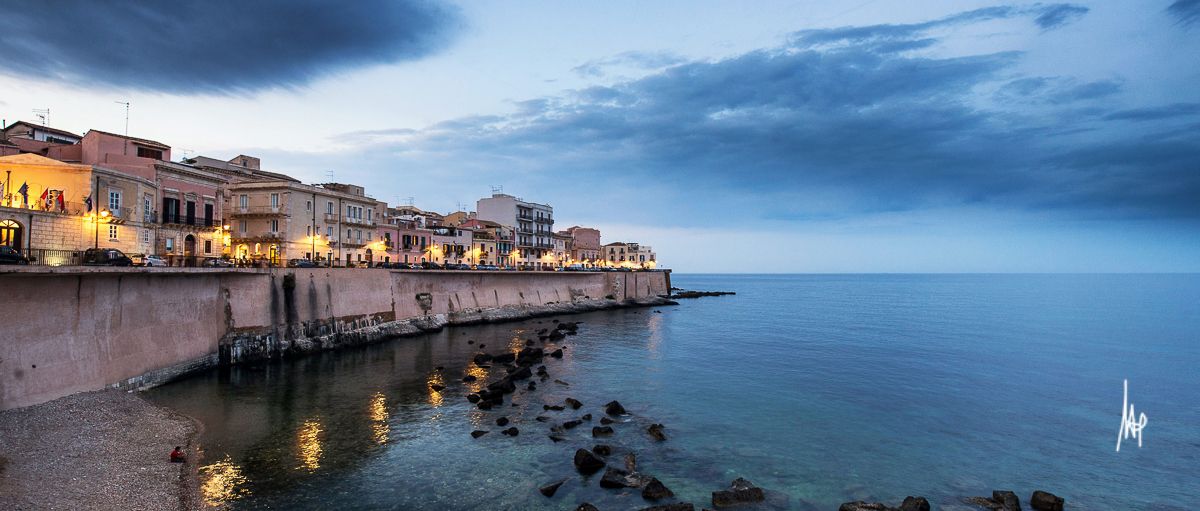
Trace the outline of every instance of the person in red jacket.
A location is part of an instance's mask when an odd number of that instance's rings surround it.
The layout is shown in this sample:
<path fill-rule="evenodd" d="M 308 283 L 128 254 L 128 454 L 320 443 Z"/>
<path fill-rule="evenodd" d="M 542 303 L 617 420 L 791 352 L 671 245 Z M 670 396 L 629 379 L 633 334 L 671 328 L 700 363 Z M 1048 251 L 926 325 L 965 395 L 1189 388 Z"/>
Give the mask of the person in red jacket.
<path fill-rule="evenodd" d="M 176 446 L 170 454 L 170 461 L 177 463 L 183 463 L 186 459 L 186 454 L 182 451 L 180 446 Z"/>

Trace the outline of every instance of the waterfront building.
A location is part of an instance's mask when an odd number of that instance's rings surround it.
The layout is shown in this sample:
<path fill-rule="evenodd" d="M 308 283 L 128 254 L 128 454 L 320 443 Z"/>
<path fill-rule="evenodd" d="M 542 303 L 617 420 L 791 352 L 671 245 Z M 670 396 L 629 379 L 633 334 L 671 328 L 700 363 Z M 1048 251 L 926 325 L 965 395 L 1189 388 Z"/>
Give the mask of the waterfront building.
<path fill-rule="evenodd" d="M 653 269 L 657 266 L 656 256 L 651 247 L 631 242 L 616 242 L 602 245 L 605 265 L 617 267 Z"/>
<path fill-rule="evenodd" d="M 518 197 L 501 193 L 495 193 L 490 197 L 477 200 L 477 218 L 516 227 L 516 235 L 517 265 L 539 268 L 544 264 L 543 257 L 553 253 L 553 208 L 549 205 L 523 201 Z"/>
<path fill-rule="evenodd" d="M 388 213 L 390 217 L 414 222 L 418 228 L 432 228 L 443 224 L 444 220 L 443 215 L 430 211 L 426 211 L 411 205 L 405 205 L 390 208 Z"/>
<path fill-rule="evenodd" d="M 572 262 L 571 257 L 570 246 L 572 239 L 570 235 L 564 232 L 553 233 L 551 237 L 554 248 L 552 254 L 553 264 L 558 267 L 564 267 Z"/>
<path fill-rule="evenodd" d="M 452 226 L 457 226 L 461 225 L 465 222 L 478 218 L 475 212 L 456 211 L 444 216 L 442 224 Z"/>
<path fill-rule="evenodd" d="M 570 248 L 570 257 L 574 262 L 588 266 L 592 265 L 605 258 L 601 256 L 601 234 L 599 230 L 594 228 L 577 226 L 569 227 L 565 232 L 571 237 Z"/>
<path fill-rule="evenodd" d="M 395 229 L 394 246 L 388 251 L 392 253 L 394 262 L 409 263 L 421 263 L 427 261 L 426 250 L 431 242 L 433 231 L 419 227 L 420 221 L 411 215 L 405 216 L 394 216 L 398 208 L 386 208 L 385 213 L 385 223 L 391 228 Z"/>
<path fill-rule="evenodd" d="M 474 230 L 467 228 L 442 225 L 432 228 L 432 242 L 426 251 L 426 257 L 429 261 L 441 264 L 471 264 L 469 257 L 474 241 Z"/>
<path fill-rule="evenodd" d="M 40 264 L 80 264 L 77 253 L 87 248 L 114 248 L 130 254 L 149 252 L 150 244 L 143 219 L 144 211 L 136 204 L 127 206 L 119 202 L 107 202 L 107 197 L 155 195 L 156 189 L 153 181 L 100 166 L 65 162 L 30 153 L 0 156 L 0 239 L 0 245 L 5 245 L 37 257 Z"/>
<path fill-rule="evenodd" d="M 507 226 L 493 221 L 474 219 L 465 222 L 460 226 L 473 229 L 476 233 L 476 238 L 480 239 L 479 233 L 487 233 L 482 239 L 491 240 L 487 247 L 491 249 L 491 254 L 488 258 L 488 262 L 478 264 L 492 264 L 505 267 L 514 266 L 519 259 L 515 244 L 515 229 L 511 226 Z M 486 248 L 481 246 L 480 249 Z"/>

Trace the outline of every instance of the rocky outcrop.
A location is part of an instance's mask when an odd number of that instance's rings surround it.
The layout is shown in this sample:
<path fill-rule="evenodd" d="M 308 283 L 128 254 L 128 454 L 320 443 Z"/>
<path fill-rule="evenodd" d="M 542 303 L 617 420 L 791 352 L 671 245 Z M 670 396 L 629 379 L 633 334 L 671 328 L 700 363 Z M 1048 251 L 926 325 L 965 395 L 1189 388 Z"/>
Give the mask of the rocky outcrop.
<path fill-rule="evenodd" d="M 1034 491 L 1030 499 L 1030 504 L 1033 509 L 1037 511 L 1063 511 L 1064 507 L 1064 499 L 1053 494 L 1039 490 Z"/>
<path fill-rule="evenodd" d="M 603 459 L 587 449 L 579 449 L 575 452 L 573 463 L 577 470 L 584 475 L 589 475 L 594 473 L 605 467 L 606 463 Z"/>
<path fill-rule="evenodd" d="M 747 480 L 741 478 L 737 478 L 731 484 L 730 489 L 717 491 L 712 492 L 712 503 L 714 507 L 721 508 L 726 508 L 761 502 L 765 499 L 765 495 L 762 489 L 757 487 Z"/>

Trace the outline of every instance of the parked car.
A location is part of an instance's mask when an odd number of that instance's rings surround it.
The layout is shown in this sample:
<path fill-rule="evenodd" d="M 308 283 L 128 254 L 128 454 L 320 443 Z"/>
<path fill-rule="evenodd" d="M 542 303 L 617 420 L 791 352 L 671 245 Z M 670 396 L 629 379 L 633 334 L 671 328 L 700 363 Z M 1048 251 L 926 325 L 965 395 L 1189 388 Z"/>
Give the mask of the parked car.
<path fill-rule="evenodd" d="M 316 263 L 310 260 L 306 259 L 290 259 L 287 264 L 288 267 L 297 268 L 315 268 L 319 266 Z"/>
<path fill-rule="evenodd" d="M 494 265 L 487 264 L 483 264 L 485 265 L 478 265 L 475 269 L 479 270 L 490 271 L 496 271 L 500 268 Z"/>
<path fill-rule="evenodd" d="M 83 257 L 83 264 L 94 266 L 132 266 L 133 262 L 131 258 L 118 249 L 104 249 L 92 248 L 86 250 Z"/>
<path fill-rule="evenodd" d="M 444 266 L 444 269 L 451 270 L 469 270 L 470 266 L 465 264 L 449 263 Z"/>
<path fill-rule="evenodd" d="M 219 258 L 211 258 L 205 260 L 202 266 L 206 267 L 215 268 L 230 268 L 234 266 L 233 262 L 227 259 Z"/>
<path fill-rule="evenodd" d="M 424 262 L 420 264 L 422 269 L 442 269 L 444 268 L 436 262 Z"/>
<path fill-rule="evenodd" d="M 0 264 L 7 264 L 28 265 L 31 261 L 25 256 L 11 247 L 6 245 L 0 245 Z"/>
<path fill-rule="evenodd" d="M 164 267 L 168 266 L 168 262 L 163 257 L 156 255 L 147 255 L 142 258 L 142 266 L 151 267 Z"/>

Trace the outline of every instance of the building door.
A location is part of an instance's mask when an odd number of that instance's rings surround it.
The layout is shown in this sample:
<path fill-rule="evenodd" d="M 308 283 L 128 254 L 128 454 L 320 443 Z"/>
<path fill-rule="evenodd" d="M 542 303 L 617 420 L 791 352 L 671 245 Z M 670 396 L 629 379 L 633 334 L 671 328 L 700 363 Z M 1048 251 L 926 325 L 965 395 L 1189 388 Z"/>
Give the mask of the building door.
<path fill-rule="evenodd" d="M 184 266 L 194 266 L 194 257 L 196 254 L 196 238 L 190 234 L 184 238 Z"/>
<path fill-rule="evenodd" d="M 0 245 L 7 246 L 19 251 L 23 249 L 23 229 L 20 224 L 12 220 L 4 220 L 0 222 Z"/>

